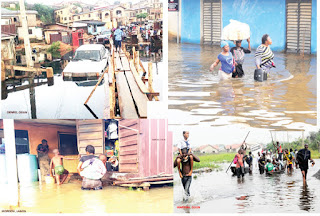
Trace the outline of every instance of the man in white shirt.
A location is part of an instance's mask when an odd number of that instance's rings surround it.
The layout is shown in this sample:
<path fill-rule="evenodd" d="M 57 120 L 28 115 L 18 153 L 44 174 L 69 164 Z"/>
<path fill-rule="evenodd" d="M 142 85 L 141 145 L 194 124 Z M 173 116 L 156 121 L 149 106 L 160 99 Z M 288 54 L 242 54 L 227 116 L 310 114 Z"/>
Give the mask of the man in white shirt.
<path fill-rule="evenodd" d="M 189 140 L 189 131 L 183 131 L 183 135 L 184 139 L 179 142 L 178 145 L 179 155 L 177 159 L 177 164 L 179 172 L 180 177 L 183 178 L 183 175 L 180 169 L 180 163 L 181 163 L 183 158 L 185 158 L 185 156 L 189 156 L 188 158 L 190 161 L 191 166 L 191 170 L 190 172 L 192 175 L 193 167 L 193 155 L 191 153 L 191 146 Z M 188 152 L 183 154 L 182 151 L 183 149 L 185 153 L 186 152 Z M 185 162 L 187 161 L 182 161 Z"/>

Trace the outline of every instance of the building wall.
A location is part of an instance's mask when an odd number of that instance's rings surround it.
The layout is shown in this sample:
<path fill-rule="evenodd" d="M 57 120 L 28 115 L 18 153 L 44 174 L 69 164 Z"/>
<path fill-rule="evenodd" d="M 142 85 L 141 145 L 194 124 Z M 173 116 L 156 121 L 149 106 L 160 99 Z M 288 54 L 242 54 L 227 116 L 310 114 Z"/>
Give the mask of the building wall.
<path fill-rule="evenodd" d="M 42 40 L 43 39 L 42 28 L 36 27 L 30 27 L 27 29 L 32 30 L 32 34 L 29 34 L 29 38 L 40 40 Z M 22 30 L 22 27 L 18 27 L 17 30 L 18 37 L 21 41 L 23 39 L 25 35 L 24 34 Z"/>
<path fill-rule="evenodd" d="M 273 43 L 271 47 L 273 51 L 280 51 L 285 50 L 286 40 L 286 1 L 272 0 L 265 1 L 257 0 L 222 0 L 222 28 L 229 24 L 229 20 L 232 19 L 242 22 L 247 23 L 250 27 L 251 33 L 251 37 L 250 39 L 252 48 L 257 48 L 261 43 L 261 39 L 264 34 L 269 34 L 273 41 Z M 247 42 L 244 40 L 242 46 L 247 47 Z M 230 42 L 230 45 L 234 46 L 232 42 Z"/>
<path fill-rule="evenodd" d="M 191 43 L 200 44 L 200 0 L 195 1 L 193 0 L 181 0 L 180 2 L 181 14 L 181 24 L 180 22 L 181 28 L 181 42 L 184 43 Z"/>
<path fill-rule="evenodd" d="M 52 150 L 56 148 L 58 148 L 59 139 L 58 134 L 58 132 L 71 133 L 76 134 L 76 127 L 70 127 L 54 125 L 42 124 L 23 123 L 17 122 L 15 120 L 14 128 L 15 126 L 15 130 L 26 130 L 28 131 L 29 141 L 29 153 L 32 154 L 37 155 L 37 151 L 36 150 L 38 145 L 41 144 L 42 139 L 46 139 L 48 141 L 49 151 L 49 158 L 53 157 Z M 3 129 L 3 125 L 1 123 L 0 128 L 1 129 Z"/>
<path fill-rule="evenodd" d="M 11 63 L 15 62 L 16 58 L 16 53 L 15 46 L 14 37 L 10 37 L 10 39 L 1 40 L 1 59 L 12 59 Z"/>
<path fill-rule="evenodd" d="M 28 27 L 32 27 L 36 26 L 37 22 L 36 14 L 27 14 L 27 19 Z M 19 21 L 17 26 L 21 26 L 23 24 L 20 22 Z M 19 15 L 19 20 L 22 20 L 20 16 Z"/>
<path fill-rule="evenodd" d="M 232 19 L 249 24 L 251 32 L 251 44 L 252 48 L 257 48 L 261 43 L 262 36 L 267 33 L 271 36 L 273 43 L 271 47 L 273 51 L 284 51 L 286 47 L 286 1 L 270 0 L 222 0 L 222 28 L 229 24 L 229 20 Z M 201 4 L 202 0 L 182 0 L 180 5 L 181 21 L 180 25 L 181 27 L 181 43 L 190 43 L 201 44 Z M 312 54 L 316 52 L 317 40 L 317 25 L 316 21 L 317 13 L 316 8 L 317 2 L 316 0 L 312 0 L 312 22 L 311 45 Z M 176 28 L 177 18 L 173 12 L 169 12 L 169 20 L 173 20 L 169 24 L 169 40 L 174 38 L 177 32 Z M 242 45 L 247 48 L 247 42 L 243 41 Z M 234 46 L 232 42 L 229 42 L 231 46 Z"/>
<path fill-rule="evenodd" d="M 179 13 L 177 12 L 170 12 L 169 10 L 168 15 L 168 21 L 169 19 L 168 26 L 168 39 L 169 41 L 173 41 L 176 42 L 177 35 L 178 29 L 178 25 Z"/>
<path fill-rule="evenodd" d="M 312 18 L 311 35 L 311 51 L 312 53 L 316 53 L 317 51 L 317 0 L 312 0 Z"/>

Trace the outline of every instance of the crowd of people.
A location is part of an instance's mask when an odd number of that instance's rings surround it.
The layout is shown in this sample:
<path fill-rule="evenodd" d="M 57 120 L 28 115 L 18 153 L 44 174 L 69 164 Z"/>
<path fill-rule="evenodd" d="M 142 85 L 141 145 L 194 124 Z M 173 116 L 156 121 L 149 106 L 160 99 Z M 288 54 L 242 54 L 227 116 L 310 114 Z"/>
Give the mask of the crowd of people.
<path fill-rule="evenodd" d="M 307 174 L 309 166 L 309 160 L 312 164 L 312 167 L 315 163 L 311 157 L 311 153 L 308 148 L 308 144 L 305 144 L 304 148 L 299 150 L 287 149 L 282 149 L 281 145 L 278 141 L 275 146 L 276 150 L 275 151 L 269 150 L 263 150 L 257 153 L 257 158 L 256 162 L 260 174 L 267 173 L 267 174 L 282 173 L 286 170 L 288 174 L 292 174 L 294 168 L 300 168 L 302 175 L 303 179 L 303 183 L 306 184 Z M 247 155 L 246 152 L 246 148 L 243 144 L 235 156 L 233 163 L 236 164 L 236 169 L 235 173 L 238 178 L 244 177 L 245 171 L 245 163 L 249 166 L 249 173 L 252 173 L 253 163 L 253 156 L 251 152 Z"/>
<path fill-rule="evenodd" d="M 244 58 L 246 53 L 251 53 L 250 38 L 247 39 L 248 45 L 248 49 L 246 49 L 241 46 L 242 40 L 234 41 L 235 45 L 231 50 L 227 41 L 222 41 L 221 44 L 222 52 L 218 56 L 216 60 L 210 67 L 211 72 L 221 62 L 221 66 L 218 73 L 221 80 L 224 80 L 232 78 L 242 78 L 245 74 L 242 66 L 244 62 Z M 255 65 L 257 69 L 262 69 L 265 73 L 269 74 L 271 68 L 276 66 L 273 61 L 274 55 L 269 46 L 272 45 L 272 40 L 268 34 L 262 35 L 261 44 L 256 50 L 255 55 Z"/>

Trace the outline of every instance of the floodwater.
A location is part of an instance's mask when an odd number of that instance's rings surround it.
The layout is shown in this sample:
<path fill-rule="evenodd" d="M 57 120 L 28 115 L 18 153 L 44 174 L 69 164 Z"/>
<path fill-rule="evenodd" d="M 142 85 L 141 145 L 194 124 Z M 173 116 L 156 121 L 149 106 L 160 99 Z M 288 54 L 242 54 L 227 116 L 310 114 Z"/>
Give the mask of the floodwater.
<path fill-rule="evenodd" d="M 83 105 L 96 85 L 97 81 L 76 82 L 74 81 L 63 81 L 61 74 L 62 70 L 58 67 L 54 67 L 54 84 L 52 87 L 45 84 L 31 88 L 9 93 L 7 98 L 1 101 L 2 114 L 2 118 L 27 119 L 33 118 L 44 119 L 92 119 L 96 117 L 100 118 L 104 118 L 104 113 L 109 112 L 109 87 L 107 82 L 103 82 L 98 86 L 87 104 L 94 114 L 93 114 Z M 163 62 L 153 61 L 154 90 L 161 93 L 159 99 L 162 100 L 162 92 L 164 88 L 163 78 Z M 148 70 L 148 62 L 143 62 L 145 69 Z M 39 79 L 39 82 L 45 82 L 47 79 Z M 22 84 L 27 85 L 29 81 L 25 80 Z M 35 83 L 37 83 L 38 79 L 35 79 Z"/>
<path fill-rule="evenodd" d="M 320 180 L 311 176 L 320 169 L 320 160 L 315 160 L 315 166 L 309 168 L 307 182 L 307 187 L 303 187 L 302 177 L 300 169 L 294 171 L 292 175 L 284 174 L 269 177 L 264 174 L 260 175 L 256 163 L 254 166 L 254 171 L 252 175 L 246 174 L 243 181 L 238 181 L 237 177 L 231 175 L 231 171 L 225 172 L 229 164 L 222 164 L 223 171 L 207 173 L 197 174 L 197 179 L 193 178 L 190 189 L 191 197 L 187 202 L 183 202 L 183 188 L 177 172 L 175 173 L 174 192 L 174 208 L 176 213 L 309 213 L 320 213 Z"/>
<path fill-rule="evenodd" d="M 189 44 L 178 44 L 169 43 L 169 113 L 170 125 L 190 125 L 223 126 L 234 124 L 242 124 L 252 127 L 282 130 L 291 129 L 303 129 L 308 126 L 316 126 L 316 55 L 304 55 L 304 58 L 298 54 L 275 53 L 275 63 L 276 67 L 271 70 L 270 76 L 266 82 L 255 82 L 253 78 L 254 70 L 254 51 L 250 54 L 246 54 L 243 67 L 245 72 L 245 77 L 224 81 L 220 81 L 218 77 L 218 70 L 221 65 L 215 68 L 214 72 L 209 71 L 210 65 L 214 62 L 221 50 L 218 46 L 205 46 Z"/>
<path fill-rule="evenodd" d="M 62 186 L 50 185 L 35 183 L 33 185 L 25 186 L 20 186 L 20 195 L 19 200 L 20 206 L 16 210 L 23 210 L 29 213 L 153 213 L 157 212 L 162 213 L 169 213 L 173 212 L 173 191 L 172 187 L 151 187 L 149 191 L 128 190 L 128 188 L 109 186 L 104 187 L 103 190 L 95 191 L 92 190 L 86 191 L 81 190 L 81 182 L 74 182 L 61 185 Z M 0 209 L 5 210 L 10 209 L 5 205 L 0 203 Z"/>

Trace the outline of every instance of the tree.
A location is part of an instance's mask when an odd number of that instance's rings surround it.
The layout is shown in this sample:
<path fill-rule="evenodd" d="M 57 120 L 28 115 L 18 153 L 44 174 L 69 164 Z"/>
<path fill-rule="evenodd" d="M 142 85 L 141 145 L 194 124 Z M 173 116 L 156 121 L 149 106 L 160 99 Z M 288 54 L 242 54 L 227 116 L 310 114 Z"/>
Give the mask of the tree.
<path fill-rule="evenodd" d="M 148 13 L 139 13 L 141 14 L 137 14 L 136 16 L 139 20 L 139 18 L 142 19 L 146 19 L 144 18 L 148 17 Z"/>
<path fill-rule="evenodd" d="M 47 49 L 47 52 L 51 53 L 52 57 L 55 58 L 60 58 L 61 56 L 59 49 L 60 49 L 60 43 L 58 40 L 57 42 L 53 42 L 51 46 Z"/>
<path fill-rule="evenodd" d="M 54 18 L 53 13 L 54 15 L 54 9 L 51 7 L 46 5 L 40 4 L 37 3 L 37 4 L 32 5 L 30 9 L 38 12 L 38 18 L 45 24 L 49 24 L 54 23 Z"/>

